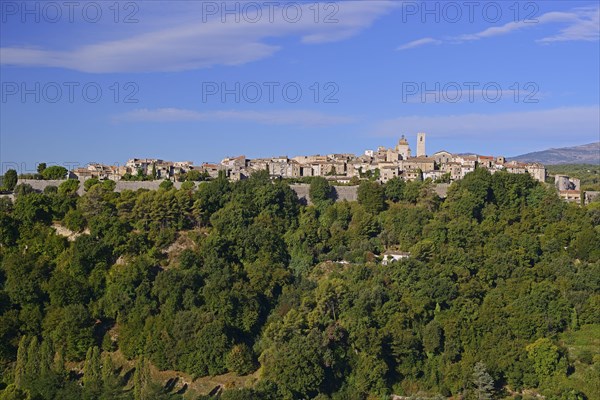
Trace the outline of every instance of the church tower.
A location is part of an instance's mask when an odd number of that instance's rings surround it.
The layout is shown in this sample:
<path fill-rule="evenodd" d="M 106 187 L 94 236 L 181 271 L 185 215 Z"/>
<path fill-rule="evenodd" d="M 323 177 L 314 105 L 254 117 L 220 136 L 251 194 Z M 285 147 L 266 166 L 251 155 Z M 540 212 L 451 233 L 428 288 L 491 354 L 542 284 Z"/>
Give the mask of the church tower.
<path fill-rule="evenodd" d="M 402 159 L 406 159 L 410 157 L 410 152 L 409 145 L 407 141 L 404 136 L 403 134 L 402 136 L 398 143 L 396 147 L 396 151 L 398 152 Z"/>
<path fill-rule="evenodd" d="M 417 157 L 426 156 L 425 137 L 425 133 L 417 133 Z"/>

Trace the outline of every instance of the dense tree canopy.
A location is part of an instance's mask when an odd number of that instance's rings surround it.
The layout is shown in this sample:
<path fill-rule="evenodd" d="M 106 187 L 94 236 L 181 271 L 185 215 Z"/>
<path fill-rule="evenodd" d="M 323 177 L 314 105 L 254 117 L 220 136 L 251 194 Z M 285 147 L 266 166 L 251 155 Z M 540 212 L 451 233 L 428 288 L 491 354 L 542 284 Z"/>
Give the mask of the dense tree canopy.
<path fill-rule="evenodd" d="M 600 215 L 595 204 L 583 207 L 562 203 L 554 191 L 527 176 L 477 170 L 451 186 L 447 200 L 438 199 L 428 181 L 404 182 L 393 179 L 383 186 L 369 180 L 360 184 L 358 202 L 334 202 L 332 188 L 325 179 L 314 179 L 309 190 L 313 206 L 302 205 L 286 182 L 271 181 L 265 171 L 233 184 L 223 177 L 178 189 L 166 184 L 160 190 L 114 191 L 114 183 L 86 182 L 86 193 L 79 198 L 74 184 L 66 180 L 58 189 L 42 193 L 20 188 L 14 202 L 0 200 L 0 398 L 52 399 L 143 399 L 182 398 L 167 383 L 152 381 L 152 369 L 181 371 L 192 379 L 231 372 L 235 375 L 256 374 L 253 386 L 224 392 L 221 399 L 367 399 L 393 394 L 410 396 L 417 394 L 495 398 L 529 389 L 558 399 L 594 399 L 600 395 L 587 377 L 600 371 L 600 351 L 586 355 L 571 352 L 560 338 L 600 325 Z M 410 252 L 410 258 L 382 265 L 381 254 L 390 251 Z"/>
<path fill-rule="evenodd" d="M 64 167 L 60 166 L 51 166 L 42 170 L 41 174 L 44 180 L 51 180 L 64 179 L 69 171 Z"/>

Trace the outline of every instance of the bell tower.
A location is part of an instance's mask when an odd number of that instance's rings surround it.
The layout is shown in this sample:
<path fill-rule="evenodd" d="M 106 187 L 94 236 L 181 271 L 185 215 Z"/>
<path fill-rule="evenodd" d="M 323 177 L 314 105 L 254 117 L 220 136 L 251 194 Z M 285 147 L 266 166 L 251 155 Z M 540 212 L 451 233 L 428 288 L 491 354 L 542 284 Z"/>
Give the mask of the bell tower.
<path fill-rule="evenodd" d="M 417 157 L 426 156 L 426 152 L 425 141 L 426 134 L 424 133 L 417 133 Z"/>

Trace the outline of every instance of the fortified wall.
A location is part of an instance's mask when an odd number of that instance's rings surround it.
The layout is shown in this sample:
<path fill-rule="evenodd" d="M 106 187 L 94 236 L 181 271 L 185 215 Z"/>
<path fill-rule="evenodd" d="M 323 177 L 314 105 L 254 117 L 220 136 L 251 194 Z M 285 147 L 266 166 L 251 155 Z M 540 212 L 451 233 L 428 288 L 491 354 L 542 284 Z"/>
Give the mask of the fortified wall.
<path fill-rule="evenodd" d="M 131 190 L 135 191 L 139 189 L 158 190 L 159 186 L 162 181 L 116 181 L 115 191 L 120 192 L 124 190 Z M 334 191 L 336 194 L 336 201 L 357 201 L 357 186 L 334 186 Z M 34 190 L 42 192 L 47 186 L 54 186 L 58 187 L 65 180 L 41 180 L 19 179 L 18 184 L 29 184 Z M 300 201 L 310 204 L 309 191 L 309 184 L 294 184 L 289 187 L 295 191 Z M 78 190 L 79 195 L 85 194 L 82 180 Z M 181 182 L 175 182 L 174 185 L 178 190 L 181 186 Z"/>
<path fill-rule="evenodd" d="M 139 189 L 157 190 L 162 181 L 116 181 L 115 191 L 120 192 L 127 189 L 135 191 Z M 29 184 L 35 191 L 43 191 L 48 186 L 54 186 L 58 187 L 65 180 L 41 180 L 19 179 L 17 184 Z M 80 181 L 80 185 L 77 194 L 82 195 L 85 193 L 83 185 L 83 181 Z M 178 190 L 182 184 L 179 182 L 175 182 L 174 185 Z"/>
<path fill-rule="evenodd" d="M 333 186 L 335 201 L 357 201 L 357 190 L 358 186 Z M 310 200 L 309 192 L 310 184 L 294 184 L 289 186 L 297 195 L 301 203 L 312 204 Z"/>
<path fill-rule="evenodd" d="M 159 186 L 162 181 L 116 181 L 115 191 L 120 192 L 124 190 L 130 190 L 135 191 L 139 189 L 158 190 Z M 358 186 L 333 186 L 335 197 L 335 201 L 357 201 L 358 197 L 357 193 Z M 19 179 L 18 184 L 29 184 L 34 190 L 42 192 L 48 186 L 54 186 L 58 187 L 65 180 L 41 180 Z M 289 186 L 297 195 L 300 201 L 307 204 L 311 204 L 309 193 L 310 184 L 293 184 Z M 446 197 L 449 184 L 438 184 L 433 186 L 435 191 L 442 199 Z M 83 181 L 81 181 L 78 191 L 79 196 L 84 194 Z M 181 187 L 181 182 L 174 182 L 174 187 L 178 189 Z"/>

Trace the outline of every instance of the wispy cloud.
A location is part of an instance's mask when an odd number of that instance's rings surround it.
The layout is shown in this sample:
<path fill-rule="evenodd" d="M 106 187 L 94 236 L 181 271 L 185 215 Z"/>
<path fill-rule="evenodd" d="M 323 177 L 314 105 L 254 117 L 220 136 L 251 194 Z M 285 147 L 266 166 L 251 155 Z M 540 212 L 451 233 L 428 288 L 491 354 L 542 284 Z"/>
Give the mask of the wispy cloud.
<path fill-rule="evenodd" d="M 546 37 L 536 40 L 536 42 L 543 43 L 547 43 L 561 41 L 598 41 L 600 38 L 600 7 L 577 8 L 567 12 L 549 12 L 542 15 L 534 21 L 513 21 L 500 26 L 494 26 L 478 32 L 448 37 L 441 39 L 437 39 L 429 37 L 415 40 L 398 47 L 397 50 L 405 50 L 428 44 L 439 44 L 444 43 L 457 44 L 485 39 L 498 36 L 507 35 L 517 31 L 529 29 L 546 24 L 566 24 L 567 26 L 562 29 L 555 35 Z"/>
<path fill-rule="evenodd" d="M 402 132 L 417 132 L 424 131 L 435 137 L 488 138 L 496 138 L 500 140 L 513 140 L 517 141 L 523 138 L 544 140 L 563 137 L 579 138 L 583 140 L 597 140 L 600 129 L 600 110 L 598 105 L 592 106 L 568 107 L 531 111 L 510 112 L 490 114 L 478 113 L 424 116 L 418 115 L 404 116 L 380 122 L 372 131 L 373 136 L 397 136 Z"/>
<path fill-rule="evenodd" d="M 440 40 L 428 37 L 412 41 L 398 47 L 397 50 L 403 50 L 410 49 L 418 47 L 425 45 L 434 44 L 440 44 L 443 42 Z"/>
<path fill-rule="evenodd" d="M 586 8 L 578 10 L 578 19 L 563 29 L 556 35 L 543 38 L 538 40 L 538 42 L 547 43 L 561 41 L 598 41 L 600 36 L 600 7 L 595 8 Z"/>
<path fill-rule="evenodd" d="M 258 111 L 223 110 L 203 112 L 188 109 L 170 108 L 148 109 L 144 108 L 117 115 L 113 117 L 113 122 L 200 122 L 219 121 L 242 122 L 250 122 L 267 125 L 324 126 L 346 124 L 356 121 L 351 117 L 332 115 L 314 111 L 304 110 Z"/>
<path fill-rule="evenodd" d="M 263 10 L 263 17 L 254 23 L 242 18 L 237 23 L 235 16 L 229 16 L 224 23 L 220 16 L 207 21 L 199 14 L 197 20 L 187 17 L 185 23 L 177 25 L 169 18 L 170 26 L 157 28 L 153 25 L 153 31 L 136 33 L 124 38 L 93 43 L 66 50 L 18 46 L 0 48 L 0 61 L 3 65 L 55 67 L 93 73 L 135 72 L 179 71 L 211 67 L 217 65 L 239 65 L 269 57 L 281 49 L 281 45 L 271 43 L 273 38 L 298 37 L 302 43 L 311 44 L 340 41 L 358 34 L 377 19 L 397 6 L 394 1 L 352 1 L 335 3 L 340 7 L 332 17 L 331 23 L 325 23 L 326 15 L 320 16 L 317 22 L 314 18 L 313 4 L 303 4 L 302 19 L 293 23 L 279 11 L 272 20 L 268 15 L 268 10 Z"/>

